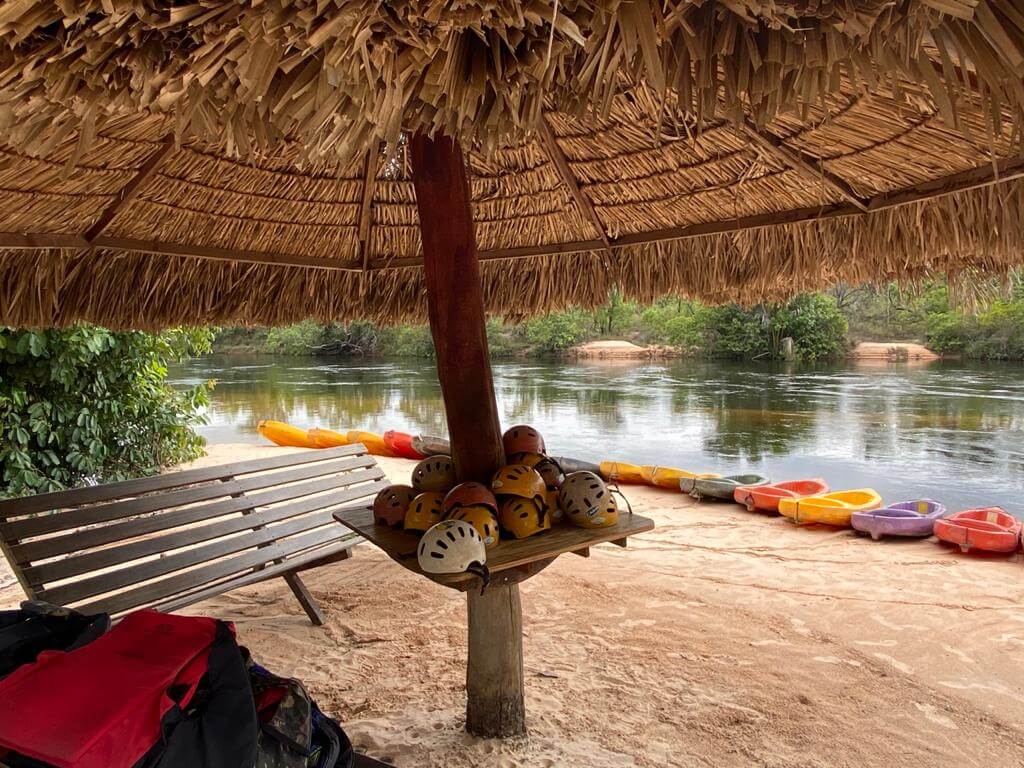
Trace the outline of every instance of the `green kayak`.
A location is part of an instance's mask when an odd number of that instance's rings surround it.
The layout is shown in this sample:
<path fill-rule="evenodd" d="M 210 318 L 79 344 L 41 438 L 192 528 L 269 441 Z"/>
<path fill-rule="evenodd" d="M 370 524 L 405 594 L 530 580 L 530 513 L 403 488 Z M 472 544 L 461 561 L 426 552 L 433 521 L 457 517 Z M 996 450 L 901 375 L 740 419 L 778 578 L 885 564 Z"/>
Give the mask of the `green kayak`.
<path fill-rule="evenodd" d="M 688 493 L 696 499 L 710 498 L 733 501 L 735 489 L 742 486 L 760 486 L 769 484 L 769 480 L 766 476 L 755 474 L 744 474 L 713 478 L 684 478 L 680 480 L 680 490 L 684 493 Z"/>

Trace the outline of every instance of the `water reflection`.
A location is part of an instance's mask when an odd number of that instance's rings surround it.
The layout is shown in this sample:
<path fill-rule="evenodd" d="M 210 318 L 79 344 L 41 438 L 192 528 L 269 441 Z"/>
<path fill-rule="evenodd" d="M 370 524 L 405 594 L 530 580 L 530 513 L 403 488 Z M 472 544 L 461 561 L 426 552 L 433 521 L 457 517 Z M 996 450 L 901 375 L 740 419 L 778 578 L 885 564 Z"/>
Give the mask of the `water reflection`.
<path fill-rule="evenodd" d="M 612 458 L 706 470 L 733 471 L 758 470 L 780 479 L 823 475 L 836 487 L 874 486 L 888 499 L 933 495 L 953 506 L 999 503 L 1020 515 L 1024 510 L 1024 418 L 1024 367 L 1009 365 L 971 366 L 945 364 L 810 368 L 685 361 L 623 364 L 500 363 L 493 372 L 503 422 L 531 422 L 541 427 L 554 452 L 594 460 Z M 253 358 L 209 356 L 172 369 L 172 380 L 182 387 L 211 377 L 219 380 L 205 433 L 212 442 L 258 442 L 255 426 L 260 418 L 276 418 L 302 425 L 444 434 L 443 404 L 432 365 L 406 362 L 323 362 L 307 359 Z"/>

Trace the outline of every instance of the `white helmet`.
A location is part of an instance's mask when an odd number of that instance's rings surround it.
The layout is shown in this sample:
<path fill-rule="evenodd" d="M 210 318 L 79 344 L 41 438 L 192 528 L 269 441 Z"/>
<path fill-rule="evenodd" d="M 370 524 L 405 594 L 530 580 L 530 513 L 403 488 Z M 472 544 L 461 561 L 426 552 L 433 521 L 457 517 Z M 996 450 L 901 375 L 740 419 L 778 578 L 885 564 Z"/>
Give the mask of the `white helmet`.
<path fill-rule="evenodd" d="M 463 520 L 449 519 L 433 525 L 422 537 L 418 550 L 418 562 L 422 572 L 430 574 L 454 574 L 468 572 L 475 574 L 483 580 L 485 587 L 489 581 L 489 572 L 486 566 L 486 547 L 480 535 L 470 523 Z"/>

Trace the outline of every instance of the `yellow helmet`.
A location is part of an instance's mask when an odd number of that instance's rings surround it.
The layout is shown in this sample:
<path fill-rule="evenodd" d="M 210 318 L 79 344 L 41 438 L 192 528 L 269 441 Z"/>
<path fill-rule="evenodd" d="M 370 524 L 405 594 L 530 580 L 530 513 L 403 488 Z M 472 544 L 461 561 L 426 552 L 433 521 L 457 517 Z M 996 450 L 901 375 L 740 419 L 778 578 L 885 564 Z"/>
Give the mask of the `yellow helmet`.
<path fill-rule="evenodd" d="M 412 484 L 415 489 L 421 492 L 438 492 L 445 493 L 452 489 L 456 483 L 454 464 L 450 456 L 444 455 L 436 455 L 424 459 L 417 463 L 412 474 Z"/>
<path fill-rule="evenodd" d="M 559 464 L 553 459 L 540 453 L 526 452 L 519 452 L 508 457 L 509 463 L 523 465 L 534 469 L 542 476 L 548 489 L 556 489 L 562 481 L 563 471 Z"/>
<path fill-rule="evenodd" d="M 444 494 L 440 492 L 426 492 L 418 494 L 409 506 L 404 519 L 404 530 L 424 532 L 443 519 L 443 504 Z"/>
<path fill-rule="evenodd" d="M 551 528 L 551 521 L 542 504 L 538 504 L 535 500 L 521 497 L 508 497 L 500 504 L 499 519 L 502 529 L 515 538 L 519 539 L 531 536 Z"/>
<path fill-rule="evenodd" d="M 498 544 L 500 535 L 497 518 L 489 507 L 482 505 L 467 505 L 455 508 L 449 515 L 447 519 L 461 520 L 470 524 L 480 535 L 486 548 L 489 549 Z"/>
<path fill-rule="evenodd" d="M 582 471 L 569 474 L 565 479 L 559 491 L 559 506 L 572 523 L 582 528 L 600 528 L 612 526 L 618 521 L 618 507 L 613 496 L 603 480 L 593 472 Z"/>
<path fill-rule="evenodd" d="M 527 466 L 512 464 L 501 468 L 492 476 L 491 487 L 492 491 L 499 497 L 507 497 L 511 496 L 534 500 L 541 509 L 545 502 L 547 487 L 544 480 L 537 471 Z"/>

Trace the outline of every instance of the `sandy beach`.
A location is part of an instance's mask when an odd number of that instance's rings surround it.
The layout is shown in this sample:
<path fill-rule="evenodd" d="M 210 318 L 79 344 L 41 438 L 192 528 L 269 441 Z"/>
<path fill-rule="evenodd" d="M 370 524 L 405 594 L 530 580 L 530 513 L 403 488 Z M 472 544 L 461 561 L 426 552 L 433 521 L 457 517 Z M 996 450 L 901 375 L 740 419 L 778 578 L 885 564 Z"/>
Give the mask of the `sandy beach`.
<path fill-rule="evenodd" d="M 465 608 L 463 596 L 411 575 L 369 544 L 360 545 L 352 559 L 303 574 L 328 616 L 327 627 L 313 628 L 281 579 L 242 589 L 190 609 L 236 622 L 241 640 L 266 667 L 304 680 L 326 710 L 340 718 L 358 748 L 403 768 L 491 766 L 897 766 L 1024 765 L 1024 584 L 1021 558 L 968 557 L 930 541 L 874 542 L 843 531 L 795 526 L 783 519 L 748 513 L 731 504 L 698 503 L 678 493 L 627 486 L 633 509 L 656 520 L 657 530 L 630 540 L 629 549 L 600 545 L 586 558 L 566 555 L 522 586 L 529 736 L 505 742 L 471 738 L 461 729 L 464 708 Z M 285 449 L 220 444 L 197 464 L 222 463 Z M 11 607 L 22 598 L 5 569 L 0 570 L 0 606 Z M 387 459 L 381 461 L 392 480 L 404 480 L 413 463 Z"/>

